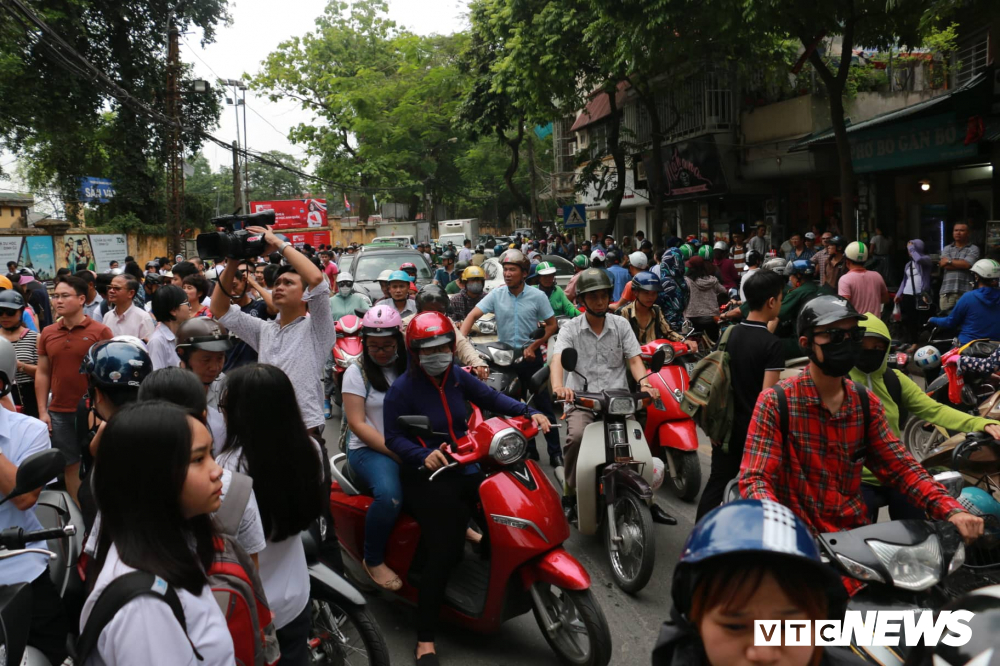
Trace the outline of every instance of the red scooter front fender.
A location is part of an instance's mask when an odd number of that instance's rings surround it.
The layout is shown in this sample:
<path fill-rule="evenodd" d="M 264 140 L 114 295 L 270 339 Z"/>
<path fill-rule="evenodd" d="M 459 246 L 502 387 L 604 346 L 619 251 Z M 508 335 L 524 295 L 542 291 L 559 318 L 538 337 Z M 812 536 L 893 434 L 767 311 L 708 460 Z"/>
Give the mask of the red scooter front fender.
<path fill-rule="evenodd" d="M 698 438 L 695 424 L 692 419 L 687 418 L 683 420 L 671 421 L 665 421 L 660 424 L 657 433 L 659 447 L 683 451 L 698 451 Z"/>
<path fill-rule="evenodd" d="M 544 554 L 537 559 L 525 564 L 520 570 L 523 584 L 527 590 L 537 582 L 553 585 L 563 589 L 574 590 L 585 590 L 590 588 L 591 580 L 588 572 L 576 559 L 560 546 Z"/>

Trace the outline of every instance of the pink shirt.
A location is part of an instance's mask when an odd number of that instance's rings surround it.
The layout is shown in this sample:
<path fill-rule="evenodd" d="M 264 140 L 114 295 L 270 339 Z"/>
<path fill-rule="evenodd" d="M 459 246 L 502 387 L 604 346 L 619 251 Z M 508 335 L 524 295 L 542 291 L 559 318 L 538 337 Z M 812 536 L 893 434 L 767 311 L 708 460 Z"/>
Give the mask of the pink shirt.
<path fill-rule="evenodd" d="M 880 318 L 883 303 L 888 294 L 886 286 L 882 277 L 878 272 L 865 270 L 849 270 L 838 282 L 838 294 L 848 300 L 859 313 L 866 314 L 870 313 Z"/>
<path fill-rule="evenodd" d="M 339 271 L 338 266 L 332 261 L 323 268 L 325 274 L 330 278 L 331 282 L 333 282 L 335 277 Z"/>

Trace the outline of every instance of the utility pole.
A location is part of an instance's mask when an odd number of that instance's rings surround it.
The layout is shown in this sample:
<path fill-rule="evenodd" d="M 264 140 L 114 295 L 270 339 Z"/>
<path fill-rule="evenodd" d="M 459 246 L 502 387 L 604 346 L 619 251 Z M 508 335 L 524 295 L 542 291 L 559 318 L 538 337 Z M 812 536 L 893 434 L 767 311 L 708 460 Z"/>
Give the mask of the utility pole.
<path fill-rule="evenodd" d="M 166 88 L 167 115 L 173 122 L 168 139 L 168 223 L 169 233 L 168 242 L 171 256 L 182 252 L 181 236 L 184 216 L 184 184 L 181 136 L 181 106 L 179 84 L 180 63 L 179 58 L 179 33 L 173 12 L 171 13 L 168 31 L 167 83 Z"/>
<path fill-rule="evenodd" d="M 233 183 L 234 205 L 239 206 L 240 212 L 244 213 L 248 212 L 244 209 L 245 203 L 241 205 L 241 196 L 242 192 L 239 156 L 239 150 L 238 141 L 234 140 L 232 144 L 233 164 Z"/>

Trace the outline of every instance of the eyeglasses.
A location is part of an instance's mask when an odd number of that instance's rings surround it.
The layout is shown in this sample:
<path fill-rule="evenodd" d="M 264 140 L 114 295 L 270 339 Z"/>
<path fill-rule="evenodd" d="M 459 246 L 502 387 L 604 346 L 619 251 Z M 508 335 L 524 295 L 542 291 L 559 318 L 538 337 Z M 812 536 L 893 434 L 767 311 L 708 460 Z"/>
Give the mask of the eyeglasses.
<path fill-rule="evenodd" d="M 108 292 L 114 291 L 116 292 L 124 289 L 124 288 L 113 286 L 108 286 L 107 289 Z"/>
<path fill-rule="evenodd" d="M 824 331 L 813 332 L 813 338 L 822 335 L 828 335 L 830 343 L 839 344 L 849 339 L 853 342 L 861 342 L 864 338 L 865 331 L 860 327 L 856 327 L 849 329 L 843 329 L 837 328 Z"/>
<path fill-rule="evenodd" d="M 370 352 L 377 353 L 387 353 L 395 351 L 397 347 L 396 343 L 393 343 L 385 345 L 376 345 L 368 344 L 367 347 Z"/>
<path fill-rule="evenodd" d="M 65 294 L 55 293 L 51 296 L 51 300 L 59 300 L 70 299 L 78 296 L 74 293 L 70 294 Z"/>

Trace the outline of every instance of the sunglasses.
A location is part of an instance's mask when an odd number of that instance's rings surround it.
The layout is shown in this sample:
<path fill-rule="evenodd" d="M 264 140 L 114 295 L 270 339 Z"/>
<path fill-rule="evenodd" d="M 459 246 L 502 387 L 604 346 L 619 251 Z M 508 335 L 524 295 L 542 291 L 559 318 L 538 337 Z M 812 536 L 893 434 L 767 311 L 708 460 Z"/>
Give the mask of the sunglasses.
<path fill-rule="evenodd" d="M 353 287 L 354 283 L 349 281 L 344 281 L 337 283 L 337 288 L 344 287 Z"/>
<path fill-rule="evenodd" d="M 819 335 L 828 335 L 830 343 L 837 344 L 842 343 L 848 339 L 853 342 L 861 342 L 864 338 L 865 331 L 860 327 L 856 327 L 849 329 L 831 329 L 824 331 L 813 333 L 813 338 Z"/>
<path fill-rule="evenodd" d="M 19 314 L 21 310 L 9 309 L 0 309 L 0 316 L 14 316 Z"/>

